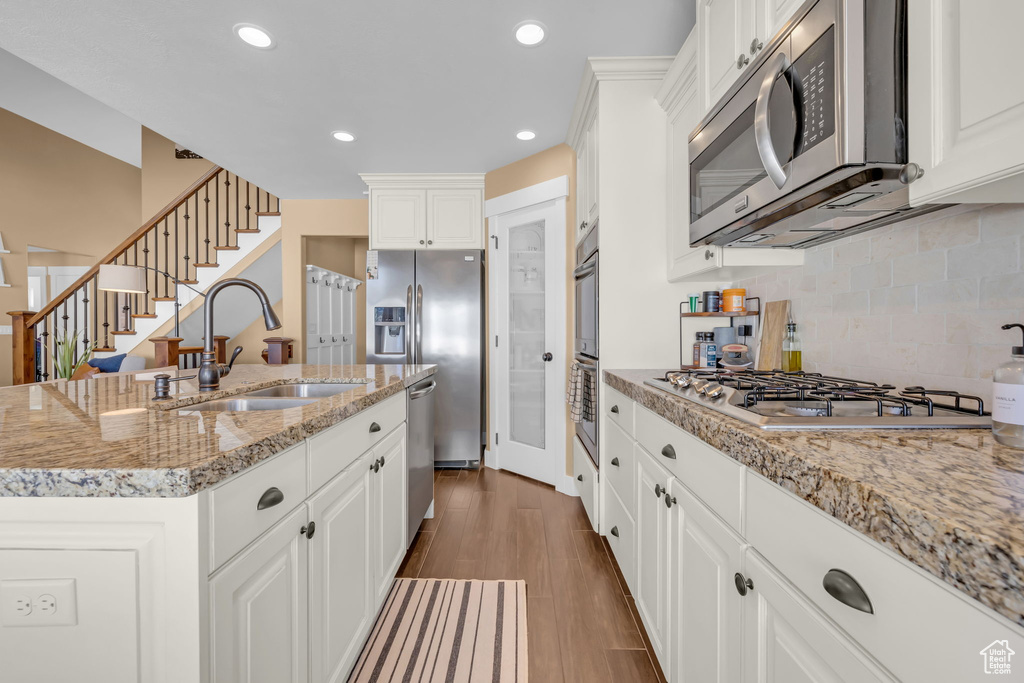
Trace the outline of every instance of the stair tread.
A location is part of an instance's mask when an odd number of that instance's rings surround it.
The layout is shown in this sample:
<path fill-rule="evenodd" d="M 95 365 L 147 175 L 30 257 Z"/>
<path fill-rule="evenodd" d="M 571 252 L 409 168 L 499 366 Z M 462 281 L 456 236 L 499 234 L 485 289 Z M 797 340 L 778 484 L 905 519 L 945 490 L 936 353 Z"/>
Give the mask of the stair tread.
<path fill-rule="evenodd" d="M 180 285 L 181 284 L 188 284 L 190 285 L 199 283 L 199 281 L 197 280 L 181 279 L 183 280 L 179 280 Z"/>
<path fill-rule="evenodd" d="M 114 335 L 136 335 L 137 332 L 133 330 L 113 330 L 108 333 Z"/>
<path fill-rule="evenodd" d="M 258 233 L 261 231 L 258 229 L 235 229 L 236 234 L 237 233 Z"/>
<path fill-rule="evenodd" d="M 131 318 L 144 318 L 148 319 L 153 318 L 158 318 L 157 314 L 153 313 L 149 314 L 132 314 Z"/>
<path fill-rule="evenodd" d="M 94 352 L 108 353 L 109 352 L 116 352 L 116 348 L 110 347 L 98 347 L 94 349 Z"/>
<path fill-rule="evenodd" d="M 166 301 L 171 302 L 175 301 L 175 297 L 152 297 L 153 302 L 154 301 Z"/>
<path fill-rule="evenodd" d="M 214 249 L 223 251 L 224 250 L 240 250 L 240 246 L 215 246 Z"/>
<path fill-rule="evenodd" d="M 278 212 L 256 212 L 255 216 L 280 216 L 282 212 L 276 211 Z"/>
<path fill-rule="evenodd" d="M 195 263 L 192 267 L 198 268 L 202 268 L 219 267 L 219 263 Z"/>

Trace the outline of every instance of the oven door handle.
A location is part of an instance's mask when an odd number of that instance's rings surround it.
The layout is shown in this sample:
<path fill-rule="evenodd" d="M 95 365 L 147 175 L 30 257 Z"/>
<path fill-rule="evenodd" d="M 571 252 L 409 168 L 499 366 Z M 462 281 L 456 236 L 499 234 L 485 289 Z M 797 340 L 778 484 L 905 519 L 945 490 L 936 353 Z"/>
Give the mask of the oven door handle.
<path fill-rule="evenodd" d="M 779 50 L 768 63 L 766 73 L 760 87 L 756 101 L 754 121 L 754 133 L 758 154 L 767 173 L 777 188 L 781 189 L 788 180 L 788 176 L 775 152 L 771 139 L 768 119 L 770 98 L 776 82 L 791 66 L 790 61 L 786 53 Z"/>
<path fill-rule="evenodd" d="M 579 280 L 597 270 L 597 262 L 595 258 L 577 267 L 574 271 L 574 279 Z"/>

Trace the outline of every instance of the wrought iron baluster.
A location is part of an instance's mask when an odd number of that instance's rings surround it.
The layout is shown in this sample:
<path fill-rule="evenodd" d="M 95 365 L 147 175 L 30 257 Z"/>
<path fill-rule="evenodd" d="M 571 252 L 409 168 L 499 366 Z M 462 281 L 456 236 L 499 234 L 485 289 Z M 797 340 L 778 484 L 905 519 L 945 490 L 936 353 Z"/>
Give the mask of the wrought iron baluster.
<path fill-rule="evenodd" d="M 118 312 L 118 308 L 120 304 L 120 298 L 121 294 L 117 292 L 113 292 L 115 313 L 114 326 L 114 330 L 115 332 L 120 330 L 119 324 L 120 320 L 120 316 Z M 118 259 L 116 256 L 113 260 L 113 264 L 116 265 L 118 264 Z"/>
<path fill-rule="evenodd" d="M 235 222 L 236 228 L 239 227 L 240 222 L 239 219 L 239 208 L 240 204 L 239 193 L 240 182 L 238 177 L 236 173 L 235 178 Z M 237 245 L 238 238 L 236 233 L 234 241 L 236 247 Z"/>
<path fill-rule="evenodd" d="M 103 293 L 104 306 L 103 319 L 102 325 L 104 337 L 104 348 L 107 349 L 111 348 L 109 340 L 109 292 L 105 291 Z"/>
<path fill-rule="evenodd" d="M 177 283 L 180 279 L 179 273 L 180 253 L 180 243 L 178 217 L 178 209 L 175 209 L 174 214 L 174 226 L 175 248 L 175 259 L 174 273 L 175 287 L 177 287 Z"/>
<path fill-rule="evenodd" d="M 215 206 L 214 215 L 215 223 L 214 227 L 215 239 L 215 247 L 220 245 L 219 221 L 220 193 L 219 189 L 220 187 L 219 176 L 219 172 L 215 178 Z"/>
<path fill-rule="evenodd" d="M 94 280 L 92 279 L 86 281 L 81 288 L 83 293 L 82 305 L 83 329 L 82 348 L 84 349 L 89 346 L 89 324 L 90 320 L 89 313 L 89 284 Z"/>
<path fill-rule="evenodd" d="M 77 336 L 78 331 L 78 289 L 76 289 L 72 296 L 72 317 L 73 323 L 72 327 Z M 72 359 L 74 365 L 78 363 L 80 346 L 76 342 L 73 352 L 73 357 Z"/>
<path fill-rule="evenodd" d="M 164 298 L 169 297 L 169 279 L 167 275 L 169 272 L 169 237 L 170 235 L 168 222 L 168 218 L 164 217 L 164 264 Z"/>
<path fill-rule="evenodd" d="M 47 381 L 50 375 L 49 370 L 50 362 L 50 358 L 52 351 L 50 347 L 50 335 L 49 328 L 52 323 L 54 317 L 51 312 L 45 316 L 42 322 L 43 330 L 40 336 L 42 340 L 40 345 L 40 349 L 43 356 L 42 373 L 42 380 Z"/>
<path fill-rule="evenodd" d="M 246 181 L 246 202 L 245 206 L 246 212 L 246 224 L 245 229 L 248 230 L 250 229 L 250 212 L 251 208 L 250 201 L 250 185 L 249 181 Z"/>
<path fill-rule="evenodd" d="M 225 242 L 225 246 L 231 246 L 230 235 L 230 189 L 231 185 L 229 172 L 225 172 Z"/>
<path fill-rule="evenodd" d="M 150 291 L 149 287 L 150 279 L 150 271 L 148 270 L 149 258 L 149 249 L 148 245 L 149 241 L 149 230 L 143 236 L 143 249 L 145 273 L 146 289 L 144 296 L 144 314 L 149 315 Z"/>
<path fill-rule="evenodd" d="M 210 221 L 209 214 L 209 205 L 210 201 L 209 196 L 209 183 L 208 181 L 204 187 L 205 222 L 205 237 L 204 241 L 205 245 L 205 262 L 210 263 L 210 241 L 211 243 L 209 232 Z"/>
<path fill-rule="evenodd" d="M 186 199 L 184 205 L 184 212 L 183 216 L 184 220 L 184 255 L 183 259 L 184 263 L 184 279 L 189 279 L 189 264 L 190 258 L 189 239 L 190 235 L 189 230 L 189 224 L 190 216 L 188 210 L 188 199 Z"/>

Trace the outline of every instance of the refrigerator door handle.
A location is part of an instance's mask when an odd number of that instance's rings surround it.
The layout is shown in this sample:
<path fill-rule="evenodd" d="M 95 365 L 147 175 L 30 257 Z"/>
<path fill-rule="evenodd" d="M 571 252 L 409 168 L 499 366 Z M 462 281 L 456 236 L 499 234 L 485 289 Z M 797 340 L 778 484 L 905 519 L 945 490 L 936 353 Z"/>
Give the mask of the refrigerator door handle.
<path fill-rule="evenodd" d="M 417 285 L 417 289 L 415 323 L 415 340 L 416 345 L 415 356 L 415 364 L 422 364 L 422 326 L 423 304 L 423 290 L 422 285 Z"/>
<path fill-rule="evenodd" d="M 414 363 L 413 354 L 413 321 L 415 317 L 413 310 L 413 288 L 410 284 L 407 288 L 407 305 L 406 307 L 407 315 L 405 335 L 406 341 L 406 347 L 405 351 L 406 359 L 406 363 L 410 365 Z"/>

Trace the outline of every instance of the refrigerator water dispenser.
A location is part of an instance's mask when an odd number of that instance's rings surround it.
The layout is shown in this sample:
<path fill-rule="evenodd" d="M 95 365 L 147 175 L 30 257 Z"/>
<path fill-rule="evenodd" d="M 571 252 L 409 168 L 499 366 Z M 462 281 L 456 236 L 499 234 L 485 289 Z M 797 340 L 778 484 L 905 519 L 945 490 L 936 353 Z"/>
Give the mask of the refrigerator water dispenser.
<path fill-rule="evenodd" d="M 406 307 L 374 307 L 374 353 L 381 355 L 406 355 Z"/>

